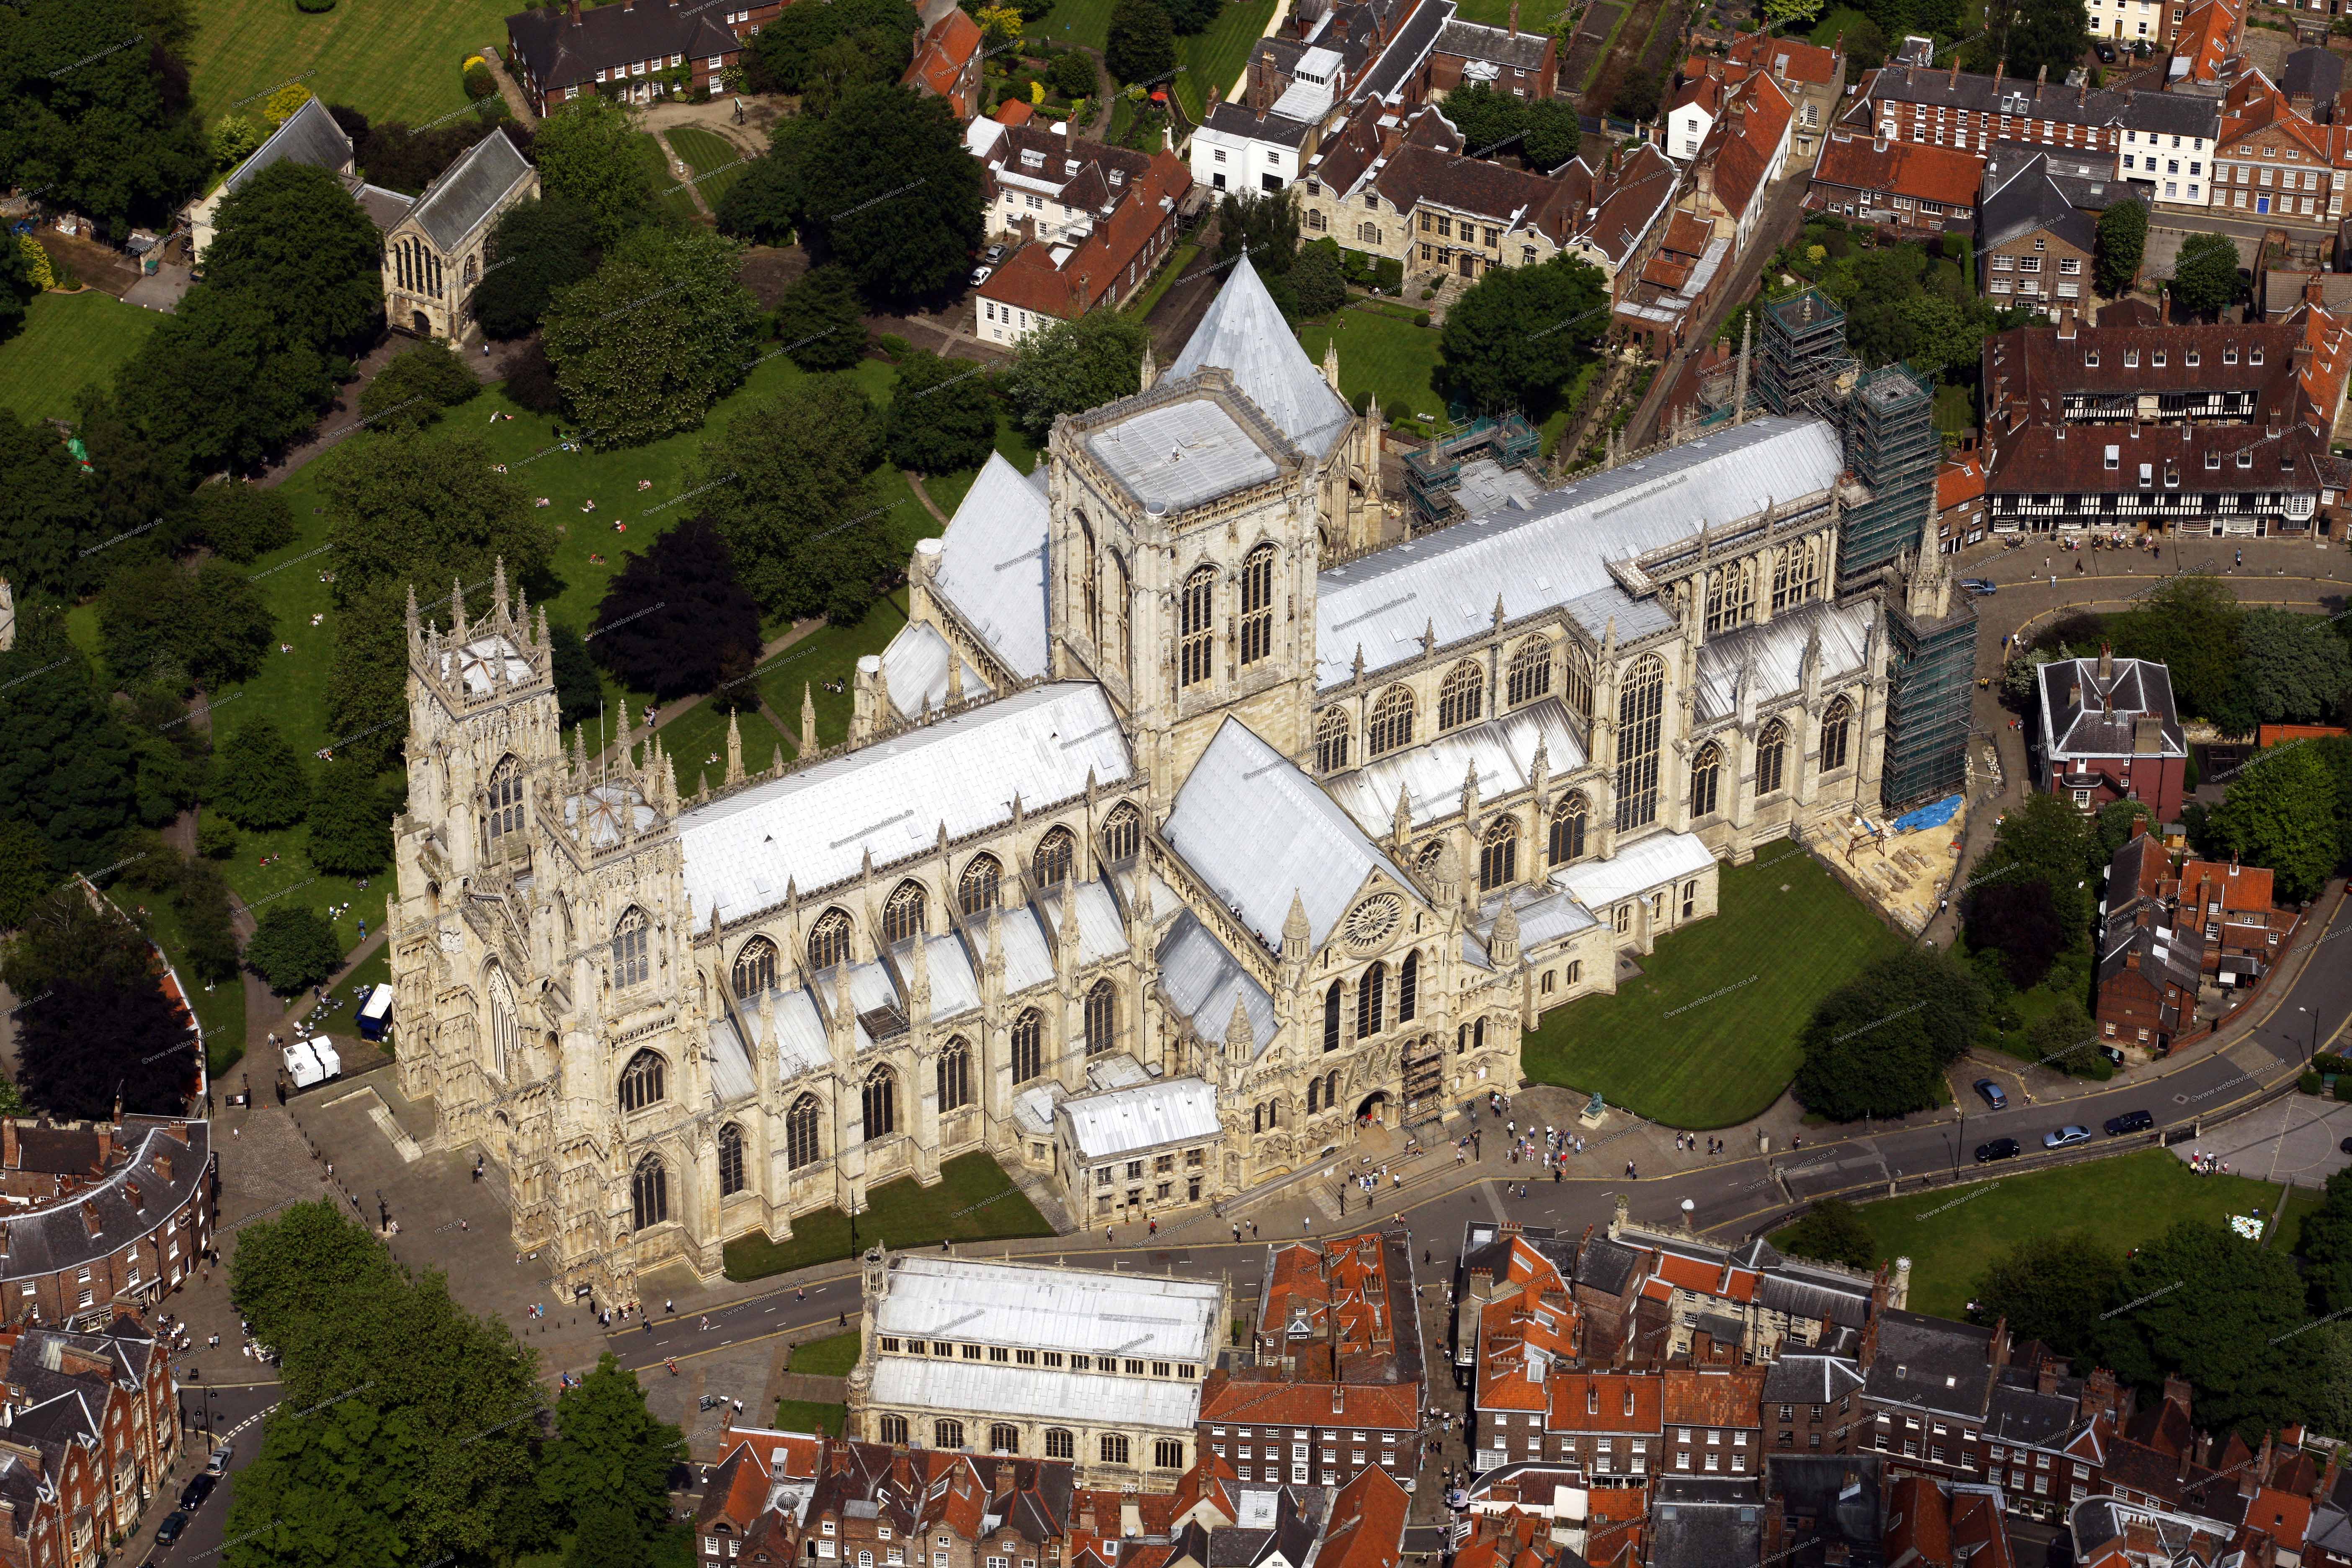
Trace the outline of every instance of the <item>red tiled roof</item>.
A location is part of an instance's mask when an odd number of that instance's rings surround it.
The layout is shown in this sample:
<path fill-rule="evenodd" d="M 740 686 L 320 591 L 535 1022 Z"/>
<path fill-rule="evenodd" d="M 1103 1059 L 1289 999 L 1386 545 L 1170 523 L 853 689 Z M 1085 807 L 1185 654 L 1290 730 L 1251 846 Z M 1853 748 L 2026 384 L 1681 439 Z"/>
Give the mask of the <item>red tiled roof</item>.
<path fill-rule="evenodd" d="M 1832 135 L 1825 142 L 1813 175 L 1813 182 L 1959 206 L 1974 205 L 1982 178 L 1982 165 L 1975 156 L 1962 150 L 1900 141 L 1880 143 L 1870 137 Z"/>
<path fill-rule="evenodd" d="M 1981 462 L 1972 454 L 1963 454 L 1948 458 L 1938 473 L 1936 496 L 1936 508 L 1940 511 L 1982 498 L 1985 492 L 1985 477 Z"/>
<path fill-rule="evenodd" d="M 2188 12 L 2176 31 L 2172 52 L 2174 59 L 2188 59 L 2187 78 L 2208 84 L 2219 80 L 2222 67 L 2235 56 L 2242 29 L 2243 7 L 2225 0 L 2204 0 Z"/>
<path fill-rule="evenodd" d="M 1551 1381 L 1548 1429 L 1566 1432 L 1656 1433 L 1664 1427 L 1664 1386 L 1659 1377 L 1653 1373 L 1597 1372 L 1556 1374 Z M 1627 1394 L 1632 1394 L 1633 1413 L 1626 1414 Z"/>
<path fill-rule="evenodd" d="M 1671 1367 L 1662 1374 L 1664 1421 L 1669 1426 L 1756 1427 L 1761 1426 L 1760 1399 L 1766 1369 L 1759 1367 L 1722 1370 Z"/>
<path fill-rule="evenodd" d="M 1242 1424 L 1266 1423 L 1299 1426 L 1343 1421 L 1349 1425 L 1394 1430 L 1412 1429 L 1418 1425 L 1419 1386 L 1410 1384 L 1387 1384 L 1273 1383 L 1238 1380 L 1223 1370 L 1211 1372 L 1202 1388 L 1201 1420 Z"/>
<path fill-rule="evenodd" d="M 1034 243 L 1020 247 L 978 290 L 982 299 L 1068 320 L 1092 308 L 1114 291 L 1141 280 L 1126 278 L 1192 184 L 1188 168 L 1171 153 L 1164 151 L 1153 157 L 1149 172 L 1129 183 L 1129 192 L 1108 220 L 1097 220 L 1094 231 L 1055 267 L 1050 246 Z"/>
<path fill-rule="evenodd" d="M 1721 137 L 1717 160 L 1715 195 L 1736 218 L 1745 216 L 1750 203 L 1759 195 L 1767 167 L 1780 145 L 1793 114 L 1793 100 L 1769 77 L 1750 76 L 1738 97 L 1746 111 L 1737 118 L 1727 115 L 1717 122 L 1716 134 Z"/>
<path fill-rule="evenodd" d="M 1400 1560 L 1410 1499 L 1400 1483 L 1382 1468 L 1368 1465 L 1335 1494 L 1328 1510 L 1323 1540 L 1312 1561 L 1312 1568 L 1395 1568 Z"/>
<path fill-rule="evenodd" d="M 2314 1506 L 2309 1499 L 2267 1485 L 2255 1496 L 2248 1509 L 2246 1524 L 2272 1535 L 2281 1554 L 2300 1553 Z"/>
<path fill-rule="evenodd" d="M 939 97 L 952 97 L 963 71 L 979 51 L 984 37 L 976 21 L 958 8 L 949 10 L 925 34 L 901 81 L 917 84 Z"/>
<path fill-rule="evenodd" d="M 2209 903 L 2219 900 L 2225 910 L 2267 912 L 2273 907 L 2273 872 L 2267 868 L 2232 867 L 2220 862 L 2190 859 L 2182 868 L 2179 885 L 2182 902 L 2200 913 Z"/>
<path fill-rule="evenodd" d="M 1833 50 L 1793 39 L 1756 34 L 1742 37 L 1732 44 L 1726 56 L 1727 64 L 1749 70 L 1767 70 L 1786 79 L 1815 85 L 1829 85 L 1836 79 L 1840 64 Z"/>
<path fill-rule="evenodd" d="M 1663 250 L 1696 258 L 1703 257 L 1714 236 L 1712 226 L 1687 212 L 1677 210 L 1672 216 L 1661 245 Z"/>
<path fill-rule="evenodd" d="M 1009 128 L 1028 124 L 1034 117 L 1034 109 L 1028 101 L 1016 98 L 1007 100 L 999 105 L 992 118 Z"/>

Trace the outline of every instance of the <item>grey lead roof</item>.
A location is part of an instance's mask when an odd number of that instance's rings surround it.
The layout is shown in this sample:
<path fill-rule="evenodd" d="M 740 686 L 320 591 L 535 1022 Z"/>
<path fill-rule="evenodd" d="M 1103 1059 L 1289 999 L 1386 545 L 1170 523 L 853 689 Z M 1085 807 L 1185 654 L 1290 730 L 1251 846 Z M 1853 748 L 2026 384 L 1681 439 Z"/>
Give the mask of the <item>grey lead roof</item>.
<path fill-rule="evenodd" d="M 1319 459 L 1328 455 L 1352 419 L 1350 410 L 1309 361 L 1245 254 L 1166 374 L 1167 379 L 1181 378 L 1205 366 L 1220 366 L 1232 373 L 1236 385 L 1296 446 Z"/>
<path fill-rule="evenodd" d="M 1177 1013 L 1190 1019 L 1197 1035 L 1223 1044 L 1229 1032 L 1236 993 L 1242 999 L 1254 1034 L 1250 1060 L 1272 1044 L 1277 1022 L 1270 995 L 1200 921 L 1190 909 L 1184 909 L 1172 921 L 1158 950 L 1160 986 Z"/>
<path fill-rule="evenodd" d="M 1547 34 L 1537 31 L 1511 32 L 1503 28 L 1456 19 L 1446 22 L 1436 35 L 1433 52 L 1472 59 L 1489 60 L 1522 70 L 1534 70 L 1540 66 L 1545 49 L 1550 41 Z"/>
<path fill-rule="evenodd" d="M 2048 165 L 2048 160 L 2037 157 L 2018 165 L 1995 187 L 1988 175 L 1986 193 L 1979 203 L 1979 253 L 2036 231 L 2046 231 L 2085 251 L 2094 247 L 2095 225 L 2087 214 L 2076 208 Z"/>
<path fill-rule="evenodd" d="M 455 248 L 492 216 L 510 193 L 531 178 L 532 168 L 501 130 L 493 130 L 431 183 L 409 212 L 436 247 L 445 252 Z"/>
<path fill-rule="evenodd" d="M 353 160 L 352 143 L 321 101 L 310 97 L 252 154 L 223 181 L 223 194 L 236 191 L 258 173 L 280 162 L 293 162 L 340 174 L 351 169 Z"/>
<path fill-rule="evenodd" d="M 1760 1394 L 1764 1403 L 1807 1404 L 1829 1404 L 1862 1386 L 1864 1381 L 1857 1363 L 1848 1358 L 1784 1352 L 1771 1363 Z"/>
<path fill-rule="evenodd" d="M 1046 580 L 1050 515 L 1044 487 L 1047 466 L 1040 462 L 1034 476 L 1025 478 L 1002 455 L 992 453 L 943 532 L 933 585 L 1007 667 L 1024 678 L 1043 677 L 1048 668 Z"/>
<path fill-rule="evenodd" d="M 134 1150 L 97 1184 L 43 1205 L 0 1215 L 0 1279 L 37 1276 L 80 1266 L 114 1254 L 152 1231 L 184 1203 L 210 1169 L 209 1123 L 202 1121 L 181 1122 L 149 1117 L 125 1117 L 120 1142 Z M 170 1162 L 168 1179 L 154 1163 L 159 1154 Z M 126 1187 L 134 1181 L 141 1190 L 135 1205 Z M 94 1236 L 85 1215 L 99 1226 Z M 184 1128 L 185 1142 L 173 1132 Z"/>
<path fill-rule="evenodd" d="M 2131 658 L 2114 658 L 2111 677 L 2100 679 L 2098 659 L 2054 659 L 2041 668 L 2044 754 L 2053 759 L 2135 755 L 2133 720 L 2143 714 L 2158 715 L 2162 724 L 2162 756 L 2187 754 L 2166 665 Z M 2097 698 L 2096 705 L 2086 705 L 2085 695 Z"/>
<path fill-rule="evenodd" d="M 1180 511 L 1277 478 L 1279 466 L 1231 416 L 1206 397 L 1192 397 L 1149 409 L 1095 432 L 1086 439 L 1089 452 L 1150 510 Z"/>

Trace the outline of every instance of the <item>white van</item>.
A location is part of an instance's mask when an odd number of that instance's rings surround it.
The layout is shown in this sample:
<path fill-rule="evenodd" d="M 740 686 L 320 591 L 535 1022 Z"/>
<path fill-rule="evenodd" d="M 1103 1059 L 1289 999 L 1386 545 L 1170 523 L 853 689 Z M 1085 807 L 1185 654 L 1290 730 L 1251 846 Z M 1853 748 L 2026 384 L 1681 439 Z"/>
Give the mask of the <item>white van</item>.
<path fill-rule="evenodd" d="M 307 1042 L 298 1040 L 286 1044 L 281 1049 L 281 1058 L 285 1070 L 295 1090 L 306 1089 L 326 1080 L 330 1075 Z"/>
<path fill-rule="evenodd" d="M 329 1037 L 314 1036 L 303 1042 L 311 1049 L 318 1060 L 325 1078 L 331 1079 L 340 1076 L 341 1069 L 340 1056 Z"/>

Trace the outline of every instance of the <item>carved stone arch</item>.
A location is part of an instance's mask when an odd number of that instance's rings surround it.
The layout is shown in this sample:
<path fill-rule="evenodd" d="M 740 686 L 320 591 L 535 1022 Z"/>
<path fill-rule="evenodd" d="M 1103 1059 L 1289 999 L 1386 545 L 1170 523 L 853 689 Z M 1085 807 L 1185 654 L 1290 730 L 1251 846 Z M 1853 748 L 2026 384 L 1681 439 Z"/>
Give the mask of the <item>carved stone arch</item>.
<path fill-rule="evenodd" d="M 781 952 L 777 943 L 769 936 L 755 933 L 739 947 L 730 972 L 733 994 L 739 999 L 747 1000 L 778 987 L 781 958 Z"/>
<path fill-rule="evenodd" d="M 812 923 L 804 948 L 807 968 L 813 973 L 829 968 L 849 959 L 854 921 L 846 910 L 835 906 L 827 909 Z"/>
<path fill-rule="evenodd" d="M 919 879 L 908 878 L 897 884 L 885 902 L 882 920 L 883 939 L 886 945 L 895 947 L 928 931 L 929 892 Z"/>

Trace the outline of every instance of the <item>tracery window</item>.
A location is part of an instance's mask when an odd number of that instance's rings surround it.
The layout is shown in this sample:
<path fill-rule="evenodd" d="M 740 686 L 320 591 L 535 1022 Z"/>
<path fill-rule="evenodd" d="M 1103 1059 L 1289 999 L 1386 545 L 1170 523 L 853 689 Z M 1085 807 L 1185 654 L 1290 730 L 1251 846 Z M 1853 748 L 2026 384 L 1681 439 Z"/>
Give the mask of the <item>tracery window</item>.
<path fill-rule="evenodd" d="M 641 1230 L 668 1220 L 668 1187 L 666 1166 L 658 1155 L 648 1153 L 635 1166 L 632 1177 L 633 1228 Z"/>
<path fill-rule="evenodd" d="M 980 854 L 967 864 L 960 881 L 959 897 L 961 912 L 967 917 L 975 917 L 998 905 L 1002 873 L 1001 865 L 992 855 Z"/>
<path fill-rule="evenodd" d="M 1774 613 L 1811 601 L 1818 593 L 1822 571 L 1822 546 L 1817 537 L 1790 542 L 1779 554 L 1773 573 L 1772 608 Z"/>
<path fill-rule="evenodd" d="M 619 1107 L 623 1113 L 634 1112 L 666 1099 L 666 1064 L 663 1058 L 651 1050 L 640 1050 L 626 1064 L 619 1079 Z"/>
<path fill-rule="evenodd" d="M 1215 574 L 1213 568 L 1205 564 L 1194 570 L 1183 583 L 1180 605 L 1180 687 L 1190 687 L 1208 679 L 1212 672 L 1213 590 Z"/>
<path fill-rule="evenodd" d="M 1563 697 L 1569 708 L 1580 717 L 1590 721 L 1592 706 L 1592 688 L 1591 658 L 1584 649 L 1572 642 L 1567 645 L 1564 662 Z"/>
<path fill-rule="evenodd" d="M 1368 759 L 1387 754 L 1409 745 L 1413 739 L 1414 719 L 1414 700 L 1411 689 L 1401 684 L 1389 688 L 1376 702 L 1368 726 L 1366 753 Z"/>
<path fill-rule="evenodd" d="M 1337 1050 L 1342 1042 L 1343 1027 L 1344 985 L 1341 981 L 1334 980 L 1326 993 L 1323 1023 L 1323 1050 L 1327 1053 Z"/>
<path fill-rule="evenodd" d="M 1276 552 L 1272 544 L 1257 545 L 1244 561 L 1241 575 L 1241 605 L 1239 664 L 1245 668 L 1265 659 L 1271 653 L 1273 617 L 1273 573 Z"/>
<path fill-rule="evenodd" d="M 1654 655 L 1645 655 L 1629 669 L 1620 693 L 1618 721 L 1620 756 L 1616 774 L 1616 827 L 1620 832 L 1651 824 L 1656 816 L 1664 676 L 1664 663 Z"/>
<path fill-rule="evenodd" d="M 505 834 L 520 830 L 523 824 L 523 791 L 520 764 L 516 758 L 508 755 L 493 770 L 488 786 L 485 824 L 488 839 L 494 846 Z"/>
<path fill-rule="evenodd" d="M 1040 1076 L 1042 1069 L 1042 1015 L 1033 1008 L 1024 1012 L 1015 1022 L 1011 1036 L 1012 1078 L 1015 1085 L 1027 1082 Z"/>
<path fill-rule="evenodd" d="M 1718 744 L 1710 742 L 1702 748 L 1694 761 L 1691 773 L 1690 810 L 1694 817 L 1709 815 L 1717 811 L 1722 752 Z"/>
<path fill-rule="evenodd" d="M 1325 710 L 1317 722 L 1317 772 L 1328 773 L 1346 769 L 1349 763 L 1349 723 L 1345 710 L 1335 707 Z"/>
<path fill-rule="evenodd" d="M 1552 683 L 1553 663 L 1550 646 L 1546 638 L 1539 636 L 1528 638 L 1515 650 L 1508 667 L 1507 681 L 1507 698 L 1508 705 L 1515 708 L 1550 693 Z"/>
<path fill-rule="evenodd" d="M 893 946 L 923 934 L 927 928 L 927 898 L 924 889 L 919 882 L 909 879 L 901 883 L 893 890 L 885 905 L 883 922 L 885 942 Z"/>
<path fill-rule="evenodd" d="M 733 990 L 739 998 L 751 998 L 775 988 L 779 953 L 775 943 L 762 935 L 751 940 L 740 950 L 732 969 Z"/>
<path fill-rule="evenodd" d="M 1095 536 L 1086 514 L 1082 510 L 1076 514 L 1080 534 L 1081 572 L 1084 623 L 1090 646 L 1099 653 L 1102 647 L 1102 626 L 1099 597 L 1098 563 Z"/>
<path fill-rule="evenodd" d="M 1851 702 L 1841 697 L 1831 705 L 1822 721 L 1821 744 L 1821 768 L 1823 773 L 1832 772 L 1846 765 L 1849 756 L 1849 737 L 1853 711 Z"/>
<path fill-rule="evenodd" d="M 1787 738 L 1784 724 L 1776 720 L 1768 724 L 1759 736 L 1756 747 L 1756 788 L 1759 798 L 1782 789 Z"/>
<path fill-rule="evenodd" d="M 717 1138 L 719 1181 L 722 1198 L 741 1191 L 746 1187 L 743 1139 L 740 1127 L 735 1122 L 722 1124 Z"/>
<path fill-rule="evenodd" d="M 1019 1453 L 1019 1428 L 1013 1425 L 1003 1423 L 992 1423 L 990 1428 L 989 1450 L 995 1453 L 1014 1454 Z"/>
<path fill-rule="evenodd" d="M 844 911 L 834 908 L 822 915 L 815 923 L 807 941 L 808 963 L 811 971 L 820 971 L 846 961 L 849 957 L 851 925 L 850 917 Z"/>
<path fill-rule="evenodd" d="M 1586 849 L 1586 831 L 1589 813 L 1586 797 L 1580 792 L 1570 794 L 1554 807 L 1550 822 L 1548 848 L 1549 863 L 1554 866 L 1565 865 L 1582 857 Z"/>
<path fill-rule="evenodd" d="M 1074 1434 L 1068 1429 L 1054 1427 L 1046 1429 L 1044 1436 L 1046 1458 L 1067 1459 L 1074 1458 L 1075 1447 Z"/>
<path fill-rule="evenodd" d="M 1507 816 L 1499 817 L 1488 827 L 1482 839 L 1480 859 L 1480 889 L 1482 893 L 1507 887 L 1517 879 L 1516 865 L 1517 826 L 1516 818 Z"/>
<path fill-rule="evenodd" d="M 1417 1006 L 1419 956 L 1417 951 L 1407 954 L 1400 969 L 1397 1019 L 1400 1025 L 1412 1021 L 1416 1015 Z"/>
<path fill-rule="evenodd" d="M 1711 573 L 1706 593 L 1706 626 L 1709 634 L 1728 630 L 1748 623 L 1754 616 L 1754 582 L 1749 562 L 1743 560 L 1718 567 Z"/>
<path fill-rule="evenodd" d="M 1360 977 L 1358 984 L 1357 1037 L 1360 1039 L 1369 1037 L 1381 1032 L 1384 1026 L 1383 1017 L 1386 984 L 1385 963 L 1374 963 Z"/>
<path fill-rule="evenodd" d="M 488 968 L 485 985 L 488 993 L 490 1019 L 491 1070 L 503 1080 L 509 1075 L 509 1063 L 520 1050 L 520 1028 L 512 985 L 500 965 L 493 962 Z"/>
<path fill-rule="evenodd" d="M 1141 816 L 1131 804 L 1122 803 L 1108 815 L 1102 832 L 1104 858 L 1115 863 L 1127 860 L 1140 852 Z"/>
<path fill-rule="evenodd" d="M 1110 588 L 1115 596 L 1111 608 L 1111 617 L 1118 671 L 1122 679 L 1132 681 L 1131 646 L 1131 586 L 1129 570 L 1123 558 L 1115 551 L 1111 554 Z"/>
<path fill-rule="evenodd" d="M 614 942 L 614 983 L 616 987 L 626 988 L 645 983 L 650 973 L 646 916 L 635 907 L 625 911 L 616 925 Z"/>
<path fill-rule="evenodd" d="M 895 1077 L 888 1068 L 877 1066 L 865 1080 L 862 1092 L 864 1140 L 869 1143 L 896 1131 Z"/>
<path fill-rule="evenodd" d="M 960 1109 L 971 1102 L 971 1053 L 967 1041 L 957 1036 L 943 1048 L 936 1062 L 937 1093 L 940 1110 L 943 1112 Z"/>
<path fill-rule="evenodd" d="M 961 1448 L 963 1445 L 963 1427 L 961 1422 L 953 1419 L 941 1418 L 935 1420 L 934 1433 L 935 1446 L 941 1449 L 952 1450 Z"/>
<path fill-rule="evenodd" d="M 909 1432 L 908 1418 L 901 1415 L 883 1415 L 879 1420 L 879 1440 L 886 1445 L 903 1445 L 908 1443 Z"/>
<path fill-rule="evenodd" d="M 1033 858 L 1033 871 L 1035 881 L 1042 887 L 1058 886 L 1071 876 L 1075 856 L 1075 837 L 1066 828 L 1057 827 L 1049 833 L 1040 844 Z"/>
<path fill-rule="evenodd" d="M 1439 708 L 1439 729 L 1442 733 L 1475 721 L 1482 716 L 1483 703 L 1484 671 L 1475 660 L 1465 659 L 1454 666 L 1444 677 L 1440 689 Z"/>
<path fill-rule="evenodd" d="M 1088 992 L 1085 1005 L 1086 1055 L 1091 1057 L 1106 1053 L 1117 1044 L 1117 989 L 1108 979 L 1097 982 Z"/>
<path fill-rule="evenodd" d="M 813 1163 L 821 1158 L 820 1124 L 820 1103 L 813 1094 L 803 1093 L 793 1103 L 786 1117 L 786 1153 L 788 1169 L 797 1169 Z"/>

